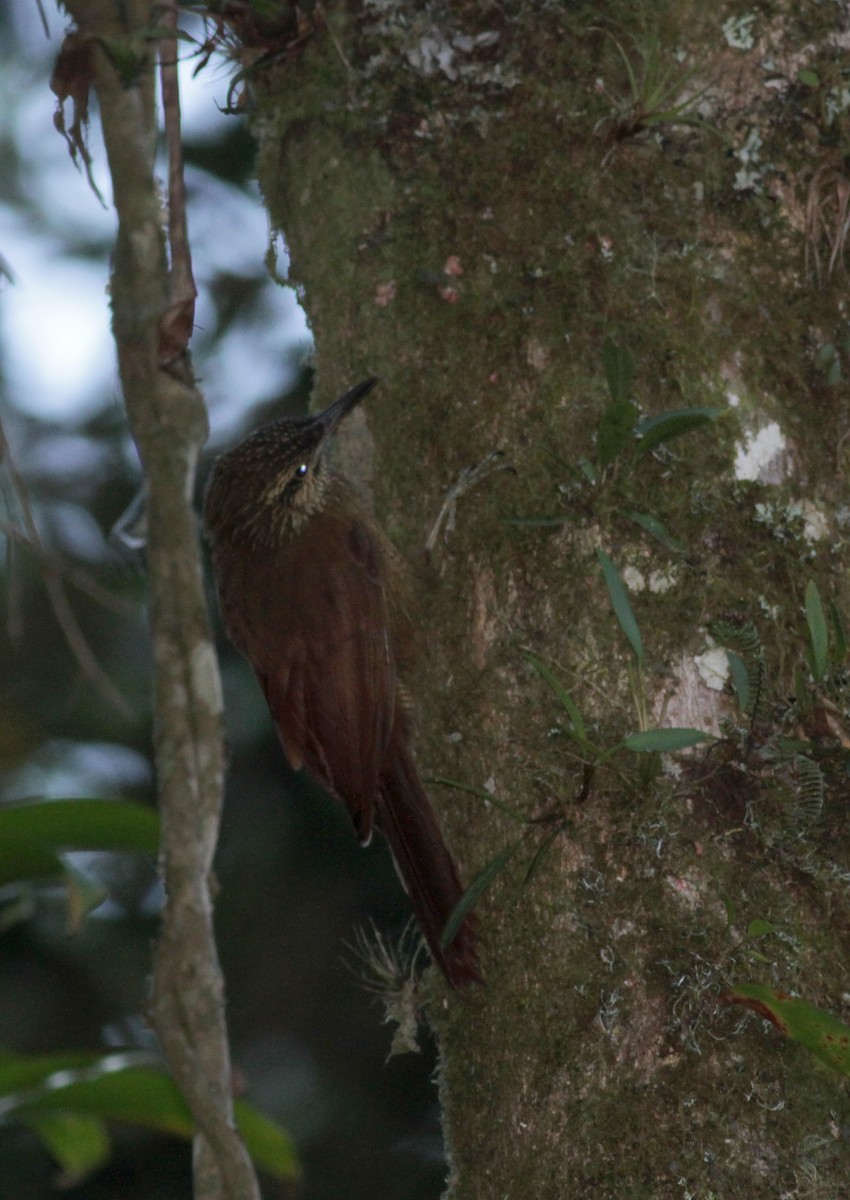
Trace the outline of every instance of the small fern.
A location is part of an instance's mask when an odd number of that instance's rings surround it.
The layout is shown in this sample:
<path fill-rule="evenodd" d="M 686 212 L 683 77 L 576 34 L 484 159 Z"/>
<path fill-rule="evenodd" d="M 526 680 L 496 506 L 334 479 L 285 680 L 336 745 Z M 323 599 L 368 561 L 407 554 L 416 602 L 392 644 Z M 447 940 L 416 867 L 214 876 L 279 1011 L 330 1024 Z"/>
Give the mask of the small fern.
<path fill-rule="evenodd" d="M 743 668 L 742 672 L 736 673 L 730 659 L 741 709 L 744 714 L 750 717 L 752 726 L 766 716 L 766 669 L 762 644 L 753 622 L 737 623 L 727 620 L 719 620 L 709 627 L 713 637 L 738 659 Z"/>
<path fill-rule="evenodd" d="M 810 829 L 820 818 L 823 808 L 825 787 L 823 774 L 819 765 L 811 759 L 803 755 L 796 755 L 793 761 L 793 766 L 796 776 L 797 787 L 793 802 L 785 809 L 789 827 L 802 835 Z"/>

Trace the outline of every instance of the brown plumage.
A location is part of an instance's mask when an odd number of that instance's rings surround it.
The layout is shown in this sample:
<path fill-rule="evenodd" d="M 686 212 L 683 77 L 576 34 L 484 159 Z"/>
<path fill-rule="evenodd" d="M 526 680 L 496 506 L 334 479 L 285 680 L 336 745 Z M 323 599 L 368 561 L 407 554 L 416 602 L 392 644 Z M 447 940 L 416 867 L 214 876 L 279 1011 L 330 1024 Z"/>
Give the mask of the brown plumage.
<path fill-rule="evenodd" d="M 395 552 L 351 485 L 325 465 L 322 454 L 331 433 L 377 380 L 369 378 L 316 417 L 279 420 L 262 427 L 216 463 L 205 497 L 204 520 L 211 543 L 222 618 L 232 642 L 249 659 L 262 687 L 288 761 L 295 770 L 305 767 L 325 788 L 348 806 L 360 841 L 367 844 L 375 826 L 386 836 L 431 953 L 450 983 L 457 988 L 480 980 L 473 919 L 468 917 L 449 947 L 440 946 L 441 931 L 464 889 L 418 775 L 411 746 L 411 721 L 403 680 L 411 665 L 413 632 L 406 608 L 403 573 Z"/>

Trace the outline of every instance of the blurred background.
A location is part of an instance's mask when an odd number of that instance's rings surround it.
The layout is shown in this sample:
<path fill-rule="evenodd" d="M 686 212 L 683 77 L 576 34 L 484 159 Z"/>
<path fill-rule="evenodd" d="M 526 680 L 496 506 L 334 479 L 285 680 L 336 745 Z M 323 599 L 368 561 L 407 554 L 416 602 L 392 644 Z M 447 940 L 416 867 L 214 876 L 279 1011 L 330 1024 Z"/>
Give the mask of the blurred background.
<path fill-rule="evenodd" d="M 109 326 L 107 283 L 114 224 L 54 130 L 50 72 L 63 35 L 63 18 L 48 4 L 46 34 L 34 2 L 0 8 L 0 419 L 8 448 L 0 465 L 0 541 L 5 567 L 0 580 L 0 805 L 28 797 L 109 797 L 155 803 L 151 758 L 150 665 L 142 558 L 113 533 L 139 490 L 140 466 L 124 420 Z M 226 976 L 234 1063 L 247 1098 L 294 1135 L 305 1175 L 298 1194 L 310 1200 L 437 1197 L 444 1177 L 431 1047 L 385 1062 L 392 1036 L 378 1004 L 358 979 L 351 943 L 370 919 L 392 934 L 402 929 L 409 911 L 383 843 L 359 850 L 347 816 L 308 783 L 288 776 L 259 691 L 247 665 L 221 642 L 230 756 L 227 801 L 217 865 L 220 951 Z M 241 118 L 226 115 L 227 65 L 213 60 L 197 80 L 190 60 L 182 73 L 190 231 L 199 296 L 192 356 L 210 407 L 212 438 L 200 485 L 214 455 L 262 420 L 304 407 L 310 390 L 310 333 L 294 292 L 271 282 L 264 263 L 271 236 L 252 174 L 253 144 Z M 162 897 L 153 863 L 140 856 L 75 855 L 74 866 L 105 889 L 106 899 L 71 933 L 65 888 L 38 885 L 0 889 L 0 1049 L 21 1054 L 153 1045 L 145 1018 L 150 957 Z M 112 1159 L 102 1171 L 63 1191 L 69 1197 L 167 1200 L 190 1195 L 189 1146 L 133 1127 L 114 1125 Z M 57 1195 L 57 1168 L 39 1140 L 22 1125 L 0 1121 L 0 1197 L 29 1200 Z M 108 201 L 110 191 L 95 113 L 90 136 L 95 182 Z M 57 578 L 70 603 L 63 627 L 56 601 Z M 264 1180 L 264 1196 L 290 1194 L 280 1185 Z M 285 274 L 285 247 L 277 245 L 279 272 Z M 26 530 L 29 519 L 37 526 L 39 545 Z M 87 647 L 96 665 L 82 667 Z"/>

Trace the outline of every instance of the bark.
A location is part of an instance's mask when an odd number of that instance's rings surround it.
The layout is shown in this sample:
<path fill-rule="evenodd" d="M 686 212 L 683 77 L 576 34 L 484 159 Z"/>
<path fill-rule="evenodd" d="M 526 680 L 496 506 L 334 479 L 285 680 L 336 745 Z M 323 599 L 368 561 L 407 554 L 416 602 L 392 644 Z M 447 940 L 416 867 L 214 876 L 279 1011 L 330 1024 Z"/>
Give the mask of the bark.
<path fill-rule="evenodd" d="M 250 73 L 262 185 L 273 222 L 285 235 L 315 334 L 320 398 L 328 400 L 373 371 L 382 385 L 364 408 L 375 460 L 374 497 L 379 516 L 419 573 L 425 647 L 419 681 L 422 768 L 507 801 L 529 824 L 456 789 L 432 789 L 468 878 L 521 838 L 481 905 L 487 987 L 476 997 L 431 1004 L 442 1052 L 440 1083 L 456 1198 L 630 1197 L 839 1195 L 847 1172 L 844 1082 L 766 1025 L 716 1001 L 736 981 L 764 982 L 840 1013 L 848 969 L 847 840 L 842 815 L 845 692 L 840 674 L 812 684 L 802 603 L 809 579 L 847 612 L 843 567 L 847 401 L 841 307 L 847 117 L 838 98 L 846 16 L 837 5 L 784 3 L 724 25 L 713 6 L 332 4 Z M 708 404 L 723 410 L 717 422 L 639 457 L 628 448 L 602 468 L 597 427 L 610 398 L 602 363 L 606 336 L 628 346 L 635 362 L 634 397 L 644 414 Z M 607 749 L 645 720 L 725 731 L 724 741 L 676 766 L 626 751 L 594 771 L 569 730 L 570 717 L 526 659 L 528 651 L 550 664 L 585 719 L 590 739 Z M 755 717 L 703 683 L 695 662 L 719 618 L 757 640 L 736 646 L 760 693 Z M 647 656 L 639 678 L 609 601 L 595 551 L 602 548 L 628 581 Z M 512 470 L 485 475 L 456 498 L 454 523 L 422 552 L 448 491 L 464 471 L 499 449 Z M 735 457 L 774 424 L 785 444 L 753 480 Z M 816 762 L 824 783 L 821 814 L 800 804 L 799 757 Z M 811 735 L 829 700 L 838 724 L 818 740 Z"/>

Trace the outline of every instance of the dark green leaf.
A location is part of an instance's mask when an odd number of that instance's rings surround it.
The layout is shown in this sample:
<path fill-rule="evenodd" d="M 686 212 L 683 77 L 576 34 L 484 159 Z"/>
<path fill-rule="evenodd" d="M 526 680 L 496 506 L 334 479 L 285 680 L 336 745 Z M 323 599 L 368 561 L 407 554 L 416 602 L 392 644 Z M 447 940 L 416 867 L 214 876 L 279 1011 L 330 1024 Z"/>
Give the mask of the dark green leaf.
<path fill-rule="evenodd" d="M 634 511 L 627 511 L 627 516 L 662 544 L 666 548 L 676 553 L 686 553 L 687 548 L 682 542 L 671 535 L 662 521 L 651 514 Z"/>
<path fill-rule="evenodd" d="M 61 850 L 99 850 L 156 853 L 159 839 L 159 818 L 153 810 L 135 803 L 85 798 L 21 803 L 0 808 L 0 885 L 22 880 L 61 875 L 65 869 L 58 855 Z"/>
<path fill-rule="evenodd" d="M 620 347 L 610 336 L 605 339 L 602 352 L 604 369 L 610 394 L 614 404 L 629 402 L 632 397 L 633 375 L 633 359 L 627 347 Z"/>
<path fill-rule="evenodd" d="M 597 457 L 601 466 L 608 466 L 633 440 L 633 431 L 637 410 L 634 404 L 629 401 L 618 401 L 608 406 L 603 413 L 597 429 Z"/>
<path fill-rule="evenodd" d="M 673 438 L 714 421 L 720 415 L 721 410 L 709 407 L 696 407 L 690 409 L 671 411 L 647 418 L 639 422 L 635 429 L 638 439 L 638 452 L 643 453 Z"/>
<path fill-rule="evenodd" d="M 547 835 L 543 840 L 533 856 L 526 871 L 524 879 L 524 886 L 527 886 L 532 880 L 543 861 L 552 844 L 562 831 L 560 826 L 555 826 Z"/>
<path fill-rule="evenodd" d="M 810 649 L 809 662 L 815 682 L 820 682 L 826 674 L 828 659 L 828 633 L 825 615 L 816 583 L 811 579 L 806 587 L 805 602 L 805 609 L 810 641 Z"/>
<path fill-rule="evenodd" d="M 156 854 L 159 842 L 159 818 L 155 811 L 145 806 L 130 802 L 87 798 L 20 802 L 0 809 L 0 843 L 8 835 L 17 834 L 40 840 L 52 846 L 67 849 L 108 850 L 129 850 Z"/>
<path fill-rule="evenodd" d="M 58 856 L 39 842 L 18 833 L 0 833 L 0 886 L 20 881 L 63 876 L 64 864 Z"/>
<path fill-rule="evenodd" d="M 842 666 L 847 654 L 847 639 L 842 619 L 833 599 L 829 599 L 829 609 L 835 647 L 834 659 L 837 665 Z"/>
<path fill-rule="evenodd" d="M 466 793 L 484 800 L 487 804 L 491 805 L 515 821 L 521 824 L 527 823 L 524 817 L 514 808 L 485 789 L 468 785 L 442 777 L 432 777 L 430 782 Z"/>
<path fill-rule="evenodd" d="M 726 654 L 733 686 L 738 699 L 738 704 L 742 713 L 748 713 L 750 702 L 750 676 L 746 665 L 741 657 L 733 651 L 727 649 Z"/>
<path fill-rule="evenodd" d="M 747 935 L 753 938 L 762 937 L 770 933 L 774 932 L 774 925 L 769 921 L 762 919 L 755 919 L 748 924 L 747 931 Z"/>
<path fill-rule="evenodd" d="M 555 693 L 568 715 L 572 724 L 573 730 L 578 740 L 582 743 L 587 743 L 586 730 L 580 712 L 571 697 L 551 670 L 542 661 L 532 654 L 526 653 L 525 657 L 532 666 Z"/>
<path fill-rule="evenodd" d="M 603 550 L 597 549 L 597 558 L 601 566 L 615 614 L 622 629 L 633 649 L 639 664 L 643 664 L 644 654 L 639 627 L 629 602 L 624 584 L 611 559 Z"/>
<path fill-rule="evenodd" d="M 673 753 L 714 739 L 712 735 L 696 729 L 671 727 L 647 730 L 630 735 L 624 739 L 624 746 L 635 752 Z"/>
<path fill-rule="evenodd" d="M 488 864 L 474 879 L 453 909 L 447 921 L 440 940 L 442 946 L 447 947 L 451 944 L 467 915 L 471 912 L 481 895 L 505 867 L 522 844 L 520 840 L 507 847 Z"/>

